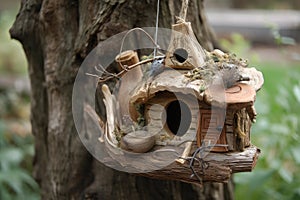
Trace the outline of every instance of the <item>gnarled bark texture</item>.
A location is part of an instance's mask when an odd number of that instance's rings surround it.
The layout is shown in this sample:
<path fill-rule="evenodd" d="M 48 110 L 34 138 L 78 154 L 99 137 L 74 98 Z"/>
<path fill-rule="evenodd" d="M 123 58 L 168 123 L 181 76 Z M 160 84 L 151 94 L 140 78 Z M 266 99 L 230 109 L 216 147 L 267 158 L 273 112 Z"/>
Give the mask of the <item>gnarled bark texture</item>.
<path fill-rule="evenodd" d="M 88 53 L 101 41 L 119 32 L 135 27 L 155 26 L 156 0 L 145 0 L 141 1 L 129 0 L 21 0 L 21 7 L 14 24 L 10 31 L 12 38 L 19 40 L 22 44 L 28 60 L 28 66 L 31 83 L 31 115 L 32 129 L 35 140 L 34 176 L 41 188 L 42 199 L 124 199 L 138 200 L 143 199 L 232 199 L 232 184 L 226 184 L 206 183 L 204 188 L 180 182 L 154 180 L 115 171 L 106 167 L 91 157 L 79 140 L 72 117 L 71 97 L 73 84 L 80 65 Z M 197 37 L 203 46 L 208 49 L 212 48 L 212 37 L 204 17 L 202 0 L 191 0 L 187 18 L 191 22 Z M 179 13 L 181 2 L 176 0 L 161 0 L 159 27 L 169 27 L 174 21 L 174 15 Z"/>

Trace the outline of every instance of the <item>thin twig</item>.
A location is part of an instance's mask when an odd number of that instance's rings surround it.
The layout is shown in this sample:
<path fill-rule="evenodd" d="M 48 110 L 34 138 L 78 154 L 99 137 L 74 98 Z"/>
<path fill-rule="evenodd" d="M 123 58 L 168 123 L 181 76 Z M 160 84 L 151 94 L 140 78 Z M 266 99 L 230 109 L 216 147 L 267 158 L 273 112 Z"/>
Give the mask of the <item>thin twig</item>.
<path fill-rule="evenodd" d="M 214 147 L 227 147 L 228 145 L 217 144 L 213 145 L 208 144 L 207 147 L 204 142 L 200 147 L 196 149 L 197 150 L 193 153 L 192 157 L 185 158 L 186 160 L 190 160 L 189 168 L 191 169 L 192 173 L 191 177 L 196 176 L 196 177 L 199 181 L 201 185 L 202 183 L 202 179 L 200 177 L 197 173 L 194 167 L 194 162 L 196 159 L 201 167 L 202 174 L 203 172 L 204 174 L 204 170 L 208 168 L 208 163 L 202 158 L 204 157 L 203 154 L 205 150 L 210 149 Z M 199 154 L 198 159 L 197 156 L 196 158 L 197 154 Z"/>
<path fill-rule="evenodd" d="M 113 78 L 120 78 L 123 74 L 132 69 L 140 65 L 148 63 L 153 61 L 154 60 L 166 57 L 164 56 L 157 56 L 154 58 L 152 58 L 144 60 L 127 67 L 127 68 L 123 70 L 116 74 L 112 74 L 111 72 L 111 75 L 106 77 L 101 77 L 97 75 L 88 73 L 84 73 L 87 75 L 99 78 L 99 82 L 105 82 Z"/>
<path fill-rule="evenodd" d="M 97 66 L 94 67 L 97 72 L 108 74 L 108 75 L 116 77 L 114 76 L 116 76 L 115 73 L 108 72 L 101 64 L 98 64 L 98 65 L 101 69 L 100 71 L 97 67 Z M 118 78 L 117 76 L 116 78 Z"/>
<path fill-rule="evenodd" d="M 104 77 L 101 77 L 95 74 L 85 73 L 86 75 L 94 77 L 101 79 Z"/>

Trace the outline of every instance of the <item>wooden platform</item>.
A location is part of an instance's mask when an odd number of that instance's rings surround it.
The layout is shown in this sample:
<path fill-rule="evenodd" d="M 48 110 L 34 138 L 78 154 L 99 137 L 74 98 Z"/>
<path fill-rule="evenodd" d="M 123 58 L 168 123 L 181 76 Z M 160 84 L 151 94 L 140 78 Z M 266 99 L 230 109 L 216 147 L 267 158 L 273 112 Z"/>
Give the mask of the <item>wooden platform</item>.
<path fill-rule="evenodd" d="M 194 162 L 194 168 L 197 174 L 199 175 L 203 182 L 207 181 L 220 182 L 227 182 L 230 178 L 233 173 L 244 172 L 249 172 L 253 170 L 256 164 L 260 151 L 257 147 L 252 145 L 241 152 L 217 153 L 209 152 L 203 159 L 205 165 L 202 171 L 202 167 L 204 165 L 197 161 Z M 196 176 L 191 177 L 192 171 L 190 168 L 190 163 L 191 162 L 187 161 L 183 164 L 175 162 L 168 166 L 160 170 L 155 171 L 144 174 L 141 175 L 153 178 L 175 180 L 191 183 L 201 184 L 201 183 Z"/>

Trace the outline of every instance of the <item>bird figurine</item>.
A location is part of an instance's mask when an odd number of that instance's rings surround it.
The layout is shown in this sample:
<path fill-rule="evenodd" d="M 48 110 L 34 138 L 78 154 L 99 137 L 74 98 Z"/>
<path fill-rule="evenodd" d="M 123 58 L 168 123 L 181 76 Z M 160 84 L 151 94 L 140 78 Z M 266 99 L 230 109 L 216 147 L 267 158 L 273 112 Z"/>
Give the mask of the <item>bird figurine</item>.
<path fill-rule="evenodd" d="M 221 70 L 216 74 L 218 75 L 222 78 L 224 86 L 227 89 L 232 87 L 238 83 L 244 81 L 248 81 L 250 80 L 249 77 L 246 77 L 242 76 L 240 71 L 239 68 L 235 67 L 231 67 L 233 68 L 225 68 Z"/>
<path fill-rule="evenodd" d="M 149 78 L 151 80 L 153 80 L 154 77 L 161 73 L 164 69 L 164 58 L 161 58 L 154 60 L 151 65 L 149 71 L 147 73 L 148 76 L 146 77 Z"/>

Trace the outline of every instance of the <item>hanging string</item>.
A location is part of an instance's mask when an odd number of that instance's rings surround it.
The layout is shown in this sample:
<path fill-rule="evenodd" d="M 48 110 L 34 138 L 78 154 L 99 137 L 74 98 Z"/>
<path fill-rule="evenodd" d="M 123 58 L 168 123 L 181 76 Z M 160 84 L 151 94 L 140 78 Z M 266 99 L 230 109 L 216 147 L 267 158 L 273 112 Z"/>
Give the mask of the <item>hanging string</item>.
<path fill-rule="evenodd" d="M 158 0 L 157 2 L 157 6 L 156 23 L 155 32 L 155 36 L 154 41 L 152 38 L 146 31 L 140 28 L 135 28 L 128 31 L 123 38 L 121 45 L 120 51 L 120 55 L 121 54 L 123 47 L 125 39 L 130 32 L 137 30 L 144 32 L 150 39 L 155 46 L 154 48 L 153 57 L 156 58 L 157 50 L 159 47 L 158 43 L 157 45 L 158 35 L 158 30 L 159 16 L 160 4 L 160 0 Z M 120 62 L 121 67 L 126 70 L 126 69 Z"/>
<path fill-rule="evenodd" d="M 157 44 L 158 31 L 158 27 L 159 15 L 160 1 L 161 0 L 158 0 L 157 3 L 157 8 L 156 23 L 155 34 L 155 38 L 154 41 L 155 39 L 155 44 Z M 154 54 L 153 52 L 154 55 L 154 59 L 156 57 L 157 49 L 157 47 L 154 48 Z"/>
<path fill-rule="evenodd" d="M 156 50 L 158 48 L 160 47 L 158 46 L 156 41 L 154 40 L 153 39 L 150 35 L 150 34 L 145 31 L 144 29 L 140 28 L 134 28 L 132 29 L 127 32 L 126 33 L 123 37 L 120 48 L 120 50 L 119 54 L 120 56 L 123 50 L 123 48 L 125 41 L 125 40 L 130 33 L 134 31 L 140 31 L 146 35 L 154 45 Z M 121 62 L 119 63 L 122 69 L 127 71 L 127 67 L 123 66 L 123 65 Z"/>
<path fill-rule="evenodd" d="M 181 10 L 179 16 L 180 20 L 181 20 L 185 21 L 186 19 L 187 12 L 188 8 L 189 0 L 182 0 L 182 5 Z"/>

